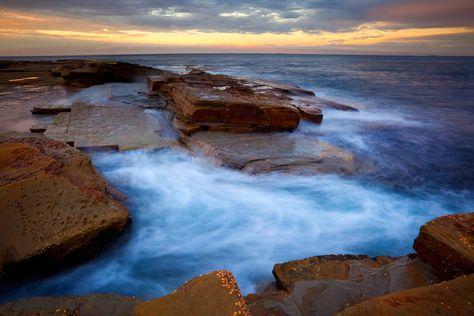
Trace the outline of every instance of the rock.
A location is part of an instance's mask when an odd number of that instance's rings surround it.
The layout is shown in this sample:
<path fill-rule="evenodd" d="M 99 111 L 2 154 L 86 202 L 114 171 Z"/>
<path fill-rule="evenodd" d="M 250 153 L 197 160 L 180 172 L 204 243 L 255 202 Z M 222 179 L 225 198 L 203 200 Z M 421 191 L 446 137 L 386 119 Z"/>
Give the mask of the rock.
<path fill-rule="evenodd" d="M 463 214 L 441 216 L 427 223 L 421 227 L 418 237 L 415 239 L 413 247 L 418 253 L 421 258 L 437 269 L 443 278 L 448 279 L 458 276 L 474 273 L 474 213 L 465 213 Z"/>
<path fill-rule="evenodd" d="M 167 96 L 173 104 L 172 109 L 178 114 L 177 118 L 187 120 L 186 124 L 198 125 L 210 130 L 217 130 L 242 131 L 242 129 L 253 131 L 292 130 L 298 126 L 300 119 L 299 110 L 290 103 L 291 99 L 272 90 L 256 90 L 237 79 L 221 75 L 213 75 L 202 72 L 194 72 L 184 75 L 175 75 L 148 78 L 149 91 Z"/>
<path fill-rule="evenodd" d="M 347 308 L 337 315 L 346 316 L 354 316 L 358 315 L 362 316 L 369 315 L 403 316 L 420 315 L 443 315 L 462 316 L 474 315 L 474 274 L 467 276 L 462 276 L 448 282 L 443 282 L 438 284 L 410 289 L 371 299 L 364 301 L 354 306 Z"/>
<path fill-rule="evenodd" d="M 259 294 L 249 295 L 247 301 L 252 315 L 333 315 L 350 304 L 354 304 L 368 298 L 387 294 L 396 291 L 431 284 L 437 281 L 432 268 L 415 256 L 407 256 L 398 258 L 384 257 L 370 258 L 366 256 L 342 255 L 332 255 L 330 256 L 319 256 L 275 265 L 273 272 L 279 291 Z"/>
<path fill-rule="evenodd" d="M 61 75 L 65 85 L 76 87 L 88 87 L 94 85 L 102 84 L 110 82 L 131 82 L 140 77 L 144 77 L 151 75 L 164 73 L 163 71 L 152 68 L 128 63 L 120 62 L 90 61 L 86 61 L 79 67 L 62 71 Z"/>
<path fill-rule="evenodd" d="M 34 114 L 56 114 L 62 112 L 70 112 L 71 110 L 71 105 L 53 104 L 46 103 L 44 104 L 38 105 L 33 107 L 31 111 Z"/>
<path fill-rule="evenodd" d="M 306 172 L 351 174 L 356 170 L 356 163 L 354 157 L 349 153 L 323 142 L 308 136 L 285 133 L 254 133 L 238 134 L 222 132 L 198 132 L 184 139 L 189 148 L 195 151 L 200 151 L 215 160 L 218 164 L 237 169 L 253 174 L 265 172 L 278 171 L 298 173 Z"/>
<path fill-rule="evenodd" d="M 316 96 L 308 97 L 303 96 L 301 97 L 293 97 L 294 102 L 293 104 L 298 107 L 304 106 L 308 106 L 313 107 L 319 109 L 333 109 L 341 111 L 359 112 L 357 108 L 347 105 Z"/>
<path fill-rule="evenodd" d="M 31 133 L 44 133 L 46 131 L 48 124 L 38 123 L 40 124 L 36 124 L 30 127 L 30 129 L 29 129 Z"/>
<path fill-rule="evenodd" d="M 100 148 L 105 149 L 125 150 L 147 148 L 158 148 L 176 145 L 178 136 L 166 127 L 170 118 L 163 116 L 154 110 L 130 106 L 125 107 L 111 106 L 93 106 L 81 103 L 75 103 L 72 107 L 71 113 L 60 113 L 56 117 L 45 133 L 50 138 L 63 141 L 77 148 L 82 149 Z"/>
<path fill-rule="evenodd" d="M 60 267 L 94 254 L 100 249 L 106 240 L 124 230 L 129 222 L 128 210 L 118 201 L 119 194 L 109 187 L 93 167 L 89 157 L 64 143 L 51 140 L 42 135 L 14 133 L 0 134 L 0 209 L 2 213 L 0 224 L 0 278 L 14 279 L 20 276 L 54 270 Z"/>
<path fill-rule="evenodd" d="M 244 315 L 250 315 L 248 309 L 235 280 L 231 273 L 226 271 L 216 271 L 198 277 L 189 281 L 172 293 L 163 297 L 136 305 L 136 316 L 158 315 L 162 316 L 189 315 L 197 316 Z"/>
<path fill-rule="evenodd" d="M 47 297 L 41 297 L 29 298 L 7 303 L 0 305 L 0 314 L 12 316 L 29 315 L 58 315 L 85 316 L 101 316 L 105 315 L 124 316 L 130 316 L 134 315 L 135 306 L 142 301 L 133 297 L 127 297 L 118 295 L 96 294 L 81 296 Z"/>

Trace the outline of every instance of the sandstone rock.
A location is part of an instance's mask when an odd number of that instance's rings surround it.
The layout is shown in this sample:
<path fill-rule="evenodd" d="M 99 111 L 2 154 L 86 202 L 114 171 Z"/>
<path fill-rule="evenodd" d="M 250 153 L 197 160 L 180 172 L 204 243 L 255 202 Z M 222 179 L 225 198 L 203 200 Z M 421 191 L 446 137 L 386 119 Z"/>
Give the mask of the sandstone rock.
<path fill-rule="evenodd" d="M 93 106 L 81 103 L 75 103 L 72 107 L 71 113 L 60 113 L 48 127 L 45 133 L 48 137 L 66 142 L 79 149 L 104 148 L 119 150 L 125 150 L 145 148 L 158 148 L 171 146 L 177 144 L 177 135 L 166 128 L 169 118 L 165 117 L 153 110 L 149 110 L 137 107 L 99 106 Z"/>
<path fill-rule="evenodd" d="M 88 316 L 102 316 L 106 315 L 123 316 L 130 316 L 134 315 L 135 306 L 142 301 L 133 297 L 127 297 L 118 295 L 92 294 L 93 295 L 79 296 L 49 297 L 38 297 L 19 300 L 14 302 L 10 302 L 0 305 L 0 314 L 12 316 L 29 315 L 53 315 Z"/>
<path fill-rule="evenodd" d="M 463 213 L 465 214 L 450 215 L 439 217 L 434 220 L 427 223 L 421 227 L 418 237 L 415 239 L 413 248 L 417 251 L 420 257 L 438 270 L 441 276 L 447 279 L 461 275 L 466 275 L 474 273 L 474 213 Z"/>
<path fill-rule="evenodd" d="M 192 279 L 172 293 L 166 296 L 136 305 L 136 315 L 141 316 L 158 315 L 162 316 L 189 315 L 199 316 L 242 315 L 249 315 L 248 309 L 235 280 L 231 273 L 226 271 L 215 271 L 199 277 Z"/>
<path fill-rule="evenodd" d="M 221 75 L 213 75 L 202 72 L 193 72 L 189 74 L 154 77 L 148 79 L 149 91 L 167 96 L 172 102 L 172 108 L 179 116 L 177 118 L 187 120 L 189 124 L 199 125 L 212 130 L 220 130 L 241 131 L 242 128 L 253 131 L 260 130 L 292 130 L 298 126 L 300 118 L 298 109 L 292 105 L 289 97 L 277 93 L 273 90 L 256 90 L 237 79 Z"/>
<path fill-rule="evenodd" d="M 450 281 L 428 286 L 420 287 L 397 292 L 387 295 L 370 299 L 362 302 L 354 306 L 346 308 L 337 315 L 343 316 L 354 316 L 358 315 L 362 316 L 369 315 L 403 316 L 420 315 L 442 315 L 463 316 L 474 315 L 474 275 L 459 277 Z"/>
<path fill-rule="evenodd" d="M 31 133 L 44 133 L 46 130 L 48 126 L 48 124 L 39 123 L 39 124 L 32 125 L 29 130 L 30 130 Z"/>
<path fill-rule="evenodd" d="M 372 259 L 366 256 L 340 255 L 320 256 L 275 265 L 273 272 L 278 288 L 282 291 L 250 295 L 246 298 L 252 315 L 333 315 L 348 305 L 356 303 L 368 298 L 382 295 L 404 289 L 411 288 L 433 283 L 437 281 L 432 268 L 415 256 L 407 256 L 398 258 L 384 257 L 377 257 Z"/>
<path fill-rule="evenodd" d="M 0 135 L 0 208 L 2 216 L 0 223 L 0 278 L 15 278 L 22 274 L 34 273 L 52 269 L 80 258 L 80 255 L 88 255 L 100 248 L 104 240 L 122 231 L 129 222 L 128 212 L 117 200 L 118 194 L 109 187 L 92 166 L 90 158 L 64 143 L 51 140 L 42 135 L 10 133 Z"/>
<path fill-rule="evenodd" d="M 186 143 L 194 151 L 200 151 L 214 159 L 219 164 L 254 174 L 265 172 L 278 171 L 298 173 L 312 172 L 310 173 L 335 173 L 348 174 L 356 171 L 356 163 L 354 157 L 349 153 L 316 139 L 301 135 L 293 135 L 289 133 L 268 134 L 264 133 L 253 133 L 239 134 L 220 132 L 198 132 L 184 139 Z"/>

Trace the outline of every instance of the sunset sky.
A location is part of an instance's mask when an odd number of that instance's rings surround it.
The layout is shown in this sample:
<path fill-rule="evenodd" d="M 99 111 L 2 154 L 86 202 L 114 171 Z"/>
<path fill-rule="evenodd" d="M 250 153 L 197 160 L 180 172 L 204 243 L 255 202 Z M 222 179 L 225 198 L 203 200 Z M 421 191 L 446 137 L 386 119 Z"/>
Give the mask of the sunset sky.
<path fill-rule="evenodd" d="M 474 0 L 316 0 L 299 1 L 259 0 L 237 0 L 233 1 L 213 0 L 166 0 L 162 1 L 140 0 L 83 0 L 79 1 L 57 0 L 0 0 L 0 55 L 63 55 L 86 54 L 167 53 L 222 52 L 302 53 L 373 54 L 405 54 L 474 55 Z"/>

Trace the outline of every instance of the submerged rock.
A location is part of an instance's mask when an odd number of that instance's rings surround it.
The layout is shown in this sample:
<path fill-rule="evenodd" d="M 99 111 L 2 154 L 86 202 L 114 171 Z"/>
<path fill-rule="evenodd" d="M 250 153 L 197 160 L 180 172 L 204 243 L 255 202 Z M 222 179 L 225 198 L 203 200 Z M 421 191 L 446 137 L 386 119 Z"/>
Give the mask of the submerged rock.
<path fill-rule="evenodd" d="M 427 223 L 421 227 L 418 237 L 415 239 L 413 247 L 418 253 L 421 258 L 437 269 L 443 278 L 448 279 L 458 276 L 474 273 L 474 213 L 463 213 L 465 214 L 450 215 L 439 217 L 434 220 Z"/>
<path fill-rule="evenodd" d="M 213 272 L 200 276 L 189 281 L 172 293 L 163 297 L 136 305 L 136 316 L 145 316 L 158 315 L 162 316 L 189 315 L 201 316 L 222 315 L 250 315 L 246 304 L 241 294 L 238 286 L 232 274 L 223 270 Z"/>
<path fill-rule="evenodd" d="M 443 282 L 438 284 L 410 289 L 367 300 L 356 305 L 345 309 L 337 315 L 346 316 L 384 315 L 388 316 L 435 315 L 451 315 L 462 316 L 474 315 L 474 275 L 462 276 L 448 282 Z"/>
<path fill-rule="evenodd" d="M 352 154 L 314 138 L 302 135 L 294 135 L 287 133 L 270 134 L 266 133 L 244 133 L 240 134 L 221 132 L 198 132 L 184 139 L 186 143 L 193 150 L 200 151 L 212 158 L 219 164 L 254 174 L 264 172 L 279 171 L 299 173 L 309 172 L 324 173 L 335 173 L 348 174 L 354 172 L 356 168 L 356 163 Z"/>
<path fill-rule="evenodd" d="M 432 284 L 437 281 L 432 268 L 415 256 L 407 256 L 398 258 L 384 257 L 370 258 L 366 256 L 342 255 L 334 255 L 330 256 L 319 256 L 275 265 L 273 272 L 279 291 L 250 295 L 246 297 L 252 315 L 333 315 L 350 304 L 354 304 L 368 298 L 387 294 L 399 290 Z"/>
<path fill-rule="evenodd" d="M 0 278 L 14 279 L 20 275 L 52 270 L 63 264 L 80 259 L 81 255 L 92 254 L 101 247 L 104 240 L 122 231 L 129 222 L 128 211 L 117 199 L 120 195 L 111 189 L 92 166 L 90 158 L 64 143 L 51 140 L 41 135 L 13 133 L 0 134 L 0 209 L 2 213 L 0 224 Z"/>
<path fill-rule="evenodd" d="M 92 295 L 78 296 L 46 297 L 39 297 L 23 299 L 14 302 L 10 302 L 0 305 L 0 314 L 13 316 L 28 315 L 55 315 L 88 316 L 102 316 L 106 315 L 123 316 L 129 316 L 134 315 L 135 306 L 143 301 L 135 298 L 117 295 L 97 294 L 90 294 Z"/>

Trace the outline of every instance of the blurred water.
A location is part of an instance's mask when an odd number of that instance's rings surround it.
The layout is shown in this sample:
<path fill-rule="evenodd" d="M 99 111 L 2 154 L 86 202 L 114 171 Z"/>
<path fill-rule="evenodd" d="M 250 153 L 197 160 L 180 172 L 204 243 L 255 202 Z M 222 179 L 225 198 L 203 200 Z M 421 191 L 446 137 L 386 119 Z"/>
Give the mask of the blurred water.
<path fill-rule="evenodd" d="M 131 229 L 115 247 L 96 260 L 48 278 L 5 290 L 2 300 L 25 296 L 101 292 L 119 293 L 148 298 L 166 294 L 188 279 L 214 269 L 228 269 L 235 274 L 242 289 L 247 293 L 253 291 L 258 284 L 272 280 L 271 270 L 274 263 L 321 254 L 339 253 L 404 255 L 409 252 L 421 224 L 442 214 L 474 210 L 474 152 L 473 148 L 474 90 L 474 58 L 427 57 L 243 55 L 144 55 L 107 57 L 180 71 L 186 65 L 195 65 L 214 72 L 293 83 L 314 90 L 317 94 L 358 107 L 361 113 L 326 111 L 323 126 L 305 122 L 294 132 L 314 136 L 354 152 L 373 167 L 372 171 L 351 177 L 325 176 L 300 176 L 277 174 L 251 176 L 211 165 L 205 158 L 195 157 L 176 150 L 145 151 L 94 154 L 94 163 L 110 182 L 128 195 L 133 221 Z M 76 98 L 106 102 L 120 99 L 126 89 L 113 85 L 86 89 Z M 130 91 L 140 89 L 130 84 Z"/>

